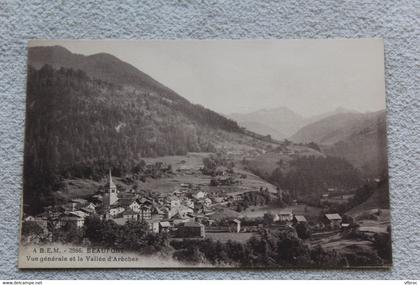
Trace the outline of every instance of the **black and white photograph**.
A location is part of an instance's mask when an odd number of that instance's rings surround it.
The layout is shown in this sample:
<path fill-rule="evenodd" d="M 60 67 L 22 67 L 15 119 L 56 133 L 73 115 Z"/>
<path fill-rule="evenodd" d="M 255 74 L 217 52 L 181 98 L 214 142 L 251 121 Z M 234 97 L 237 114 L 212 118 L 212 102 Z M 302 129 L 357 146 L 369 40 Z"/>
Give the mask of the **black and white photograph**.
<path fill-rule="evenodd" d="M 23 187 L 20 233 L 19 268 L 239 268 L 272 269 L 303 268 L 323 269 L 360 268 L 388 268 L 392 266 L 391 230 L 388 177 L 386 112 L 384 72 L 384 48 L 382 39 L 298 40 L 31 40 L 28 47 Z"/>

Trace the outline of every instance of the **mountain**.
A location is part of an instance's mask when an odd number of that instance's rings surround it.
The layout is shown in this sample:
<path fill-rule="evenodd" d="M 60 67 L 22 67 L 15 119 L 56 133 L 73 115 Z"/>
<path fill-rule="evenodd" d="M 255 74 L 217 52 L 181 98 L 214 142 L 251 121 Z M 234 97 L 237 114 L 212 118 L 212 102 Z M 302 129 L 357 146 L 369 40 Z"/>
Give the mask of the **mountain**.
<path fill-rule="evenodd" d="M 290 138 L 293 142 L 302 143 L 314 142 L 321 145 L 323 152 L 332 156 L 336 156 L 344 158 L 364 172 L 362 173 L 369 176 L 373 175 L 377 176 L 385 173 L 387 168 L 386 137 L 386 114 L 384 109 L 380 111 L 367 113 L 343 113 L 333 115 L 303 127 Z"/>
<path fill-rule="evenodd" d="M 361 170 L 364 175 L 370 177 L 377 177 L 386 175 L 388 166 L 387 154 L 386 123 L 386 114 L 384 110 L 382 111 L 367 114 L 364 121 L 360 124 L 358 128 L 353 128 L 351 134 L 344 139 L 328 147 L 324 150 L 328 155 L 341 157 L 345 159 Z"/>
<path fill-rule="evenodd" d="M 24 199 L 34 207 L 51 204 L 51 193 L 62 187 L 62 179 L 81 178 L 98 180 L 110 167 L 117 177 L 131 171 L 143 157 L 170 155 L 182 155 L 188 152 L 213 152 L 216 148 L 226 145 L 245 145 L 245 149 L 252 149 L 266 143 L 244 133 L 237 123 L 202 106 L 193 104 L 162 84 L 130 65 L 108 54 L 86 56 L 74 54 L 63 48 L 56 47 L 35 47 L 29 49 L 27 88 L 27 96 L 24 173 Z"/>
<path fill-rule="evenodd" d="M 305 143 L 314 142 L 320 144 L 326 145 L 330 145 L 342 140 L 351 134 L 351 129 L 357 128 L 361 126 L 364 121 L 365 117 L 363 114 L 353 113 L 339 113 L 321 119 L 312 123 L 306 125 L 300 129 L 293 135 L 290 138 L 291 141 L 298 143 Z"/>
<path fill-rule="evenodd" d="M 51 65 L 54 69 L 65 68 L 70 68 L 74 70 L 81 70 L 86 73 L 88 77 L 97 79 L 122 86 L 131 86 L 140 91 L 158 94 L 169 99 L 186 102 L 187 100 L 146 74 L 129 64 L 112 55 L 105 53 L 100 53 L 88 56 L 73 53 L 66 49 L 60 46 L 48 46 L 44 47 L 31 47 L 28 51 L 28 64 L 34 68 L 39 69 L 46 64 Z"/>
<path fill-rule="evenodd" d="M 257 111 L 249 113 L 234 113 L 229 116 L 237 121 L 240 125 L 246 128 L 249 126 L 253 128 L 249 130 L 262 134 L 269 134 L 265 132 L 272 130 L 273 133 L 269 133 L 273 138 L 282 139 L 289 136 L 302 126 L 304 119 L 305 118 L 286 107 L 277 107 L 279 108 L 257 110 Z"/>
<path fill-rule="evenodd" d="M 308 117 L 305 119 L 304 126 L 321 120 L 328 117 L 339 114 L 345 114 L 349 113 L 354 114 L 360 113 L 354 110 L 341 107 L 337 107 L 337 108 L 331 111 L 327 112 L 321 114 Z"/>
<path fill-rule="evenodd" d="M 278 107 L 278 108 L 258 110 L 250 113 L 234 113 L 229 116 L 237 121 L 240 126 L 259 134 L 264 135 L 271 135 L 274 139 L 281 140 L 289 137 L 304 126 L 336 114 L 347 113 L 356 113 L 356 111 L 351 110 L 341 107 L 339 107 L 332 111 L 317 115 L 308 117 L 302 116 L 286 107 Z"/>

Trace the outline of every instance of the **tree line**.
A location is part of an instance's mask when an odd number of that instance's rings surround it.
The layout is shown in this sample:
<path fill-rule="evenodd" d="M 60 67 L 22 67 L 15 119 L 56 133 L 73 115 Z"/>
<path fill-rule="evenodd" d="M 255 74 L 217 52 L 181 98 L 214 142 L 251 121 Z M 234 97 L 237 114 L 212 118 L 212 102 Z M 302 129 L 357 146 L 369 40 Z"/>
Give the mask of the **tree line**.
<path fill-rule="evenodd" d="M 94 216 L 86 217 L 84 227 L 80 229 L 71 224 L 65 225 L 54 237 L 54 242 L 77 244 L 88 244 L 92 246 L 121 249 L 136 252 L 146 258 L 150 254 L 168 255 L 185 264 L 193 265 L 200 264 L 210 264 L 214 266 L 229 266 L 271 268 L 283 267 L 288 268 L 298 267 L 317 268 L 340 268 L 352 266 L 379 266 L 391 259 L 391 241 L 389 233 L 375 235 L 373 243 L 373 249 L 367 248 L 359 249 L 344 253 L 334 250 L 327 251 L 319 246 L 311 248 L 302 240 L 308 236 L 300 236 L 290 231 L 272 230 L 264 228 L 245 242 L 239 242 L 230 240 L 226 242 L 216 241 L 210 238 L 202 239 L 176 239 L 170 240 L 167 233 L 151 233 L 146 222 L 132 221 L 120 226 L 111 220 L 102 220 Z M 22 229 L 22 236 L 35 235 L 40 235 L 43 231 L 32 222 L 24 222 Z"/>
<path fill-rule="evenodd" d="M 277 168 L 270 174 L 263 174 L 256 172 L 261 175 L 270 182 L 289 192 L 294 199 L 304 196 L 311 196 L 318 199 L 320 194 L 330 187 L 335 187 L 343 189 L 350 189 L 358 187 L 362 184 L 362 180 L 359 171 L 344 159 L 330 156 L 323 157 L 307 156 L 301 156 L 289 162 L 287 169 L 282 166 L 284 162 L 280 161 Z"/>

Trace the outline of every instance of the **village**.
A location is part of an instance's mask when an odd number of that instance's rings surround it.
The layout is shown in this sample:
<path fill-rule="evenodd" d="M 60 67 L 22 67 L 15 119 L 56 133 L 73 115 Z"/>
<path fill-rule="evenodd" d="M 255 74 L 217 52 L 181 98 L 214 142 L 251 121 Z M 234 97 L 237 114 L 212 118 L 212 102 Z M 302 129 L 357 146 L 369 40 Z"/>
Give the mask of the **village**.
<path fill-rule="evenodd" d="M 345 219 L 339 214 L 334 212 L 323 212 L 315 207 L 315 213 L 305 205 L 298 205 L 297 200 L 292 200 L 284 207 L 276 207 L 265 210 L 264 205 L 272 204 L 283 198 L 284 192 L 278 188 L 277 191 L 259 186 L 246 192 L 230 192 L 222 190 L 221 185 L 228 187 L 232 184 L 239 184 L 234 178 L 245 174 L 237 174 L 231 169 L 220 167 L 215 167 L 215 173 L 208 173 L 208 169 L 200 169 L 207 175 L 212 175 L 208 186 L 217 191 L 202 190 L 200 185 L 189 183 L 180 183 L 171 191 L 159 192 L 136 190 L 124 191 L 118 189 L 110 169 L 107 178 L 107 182 L 103 189 L 89 197 L 72 199 L 66 203 L 46 208 L 45 212 L 35 216 L 25 215 L 23 221 L 35 223 L 41 227 L 47 236 L 51 228 L 57 229 L 70 225 L 81 230 L 85 223 L 85 219 L 90 216 L 96 216 L 103 220 L 111 220 L 119 225 L 123 225 L 130 221 L 146 222 L 151 233 L 165 233 L 174 239 L 199 239 L 210 238 L 223 241 L 234 240 L 245 241 L 262 229 L 274 229 L 283 231 L 297 236 L 295 228 L 299 225 L 305 225 L 316 237 L 316 232 L 323 233 L 328 232 L 335 233 L 350 229 L 352 222 Z M 338 206 L 352 198 L 353 194 L 342 194 L 337 189 L 329 188 L 320 197 L 319 204 L 324 205 L 330 205 L 334 201 Z M 191 172 L 193 170 L 182 168 L 177 171 Z M 250 199 L 256 200 L 255 204 L 260 206 L 251 206 Z M 260 208 L 264 213 L 255 212 L 255 208 Z M 328 206 L 324 206 L 324 210 L 328 210 Z M 149 165 L 145 169 L 153 167 Z"/>

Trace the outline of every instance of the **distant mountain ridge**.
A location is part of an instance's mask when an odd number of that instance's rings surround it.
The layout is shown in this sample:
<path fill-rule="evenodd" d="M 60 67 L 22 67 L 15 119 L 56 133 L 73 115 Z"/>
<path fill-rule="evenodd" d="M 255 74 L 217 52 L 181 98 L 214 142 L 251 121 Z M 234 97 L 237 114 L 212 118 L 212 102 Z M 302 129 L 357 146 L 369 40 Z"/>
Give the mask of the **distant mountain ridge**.
<path fill-rule="evenodd" d="M 229 116 L 237 121 L 240 126 L 252 128 L 250 130 L 263 135 L 271 135 L 277 139 L 283 139 L 288 136 L 301 126 L 303 117 L 286 107 L 277 107 L 279 108 L 267 109 L 263 109 L 248 113 L 234 113 Z M 274 133 L 262 133 L 270 130 Z"/>
<path fill-rule="evenodd" d="M 251 131 L 264 135 L 270 135 L 274 138 L 279 140 L 288 138 L 294 134 L 301 128 L 308 124 L 312 123 L 332 115 L 342 113 L 356 113 L 356 111 L 351 110 L 341 107 L 337 108 L 333 111 L 313 116 L 305 117 L 297 113 L 286 107 L 276 107 L 278 108 L 266 109 L 262 109 L 247 113 L 234 113 L 229 116 L 237 121 L 240 126 L 246 128 Z"/>
<path fill-rule="evenodd" d="M 172 99 L 187 101 L 186 99 L 178 95 L 174 91 L 160 83 L 151 77 L 130 64 L 123 61 L 112 55 L 105 53 L 100 53 L 87 56 L 73 53 L 61 46 L 46 46 L 44 47 L 30 47 L 28 53 L 28 64 L 38 69 L 47 64 L 57 69 L 61 67 L 70 68 L 76 70 L 83 70 L 89 77 L 124 86 L 132 86 L 142 91 L 157 92 L 162 96 L 168 97 Z"/>
<path fill-rule="evenodd" d="M 264 109 L 249 113 L 243 114 L 232 114 L 231 117 L 235 119 L 241 127 L 244 127 L 254 132 L 266 135 L 270 134 L 274 139 L 288 139 L 295 143 L 301 143 L 305 144 L 313 142 L 321 146 L 323 153 L 332 156 L 344 158 L 354 165 L 366 176 L 380 176 L 385 175 L 387 168 L 386 137 L 386 129 L 385 110 L 363 113 L 341 107 L 337 108 L 333 111 L 310 117 L 304 117 L 285 107 L 281 107 L 271 109 Z"/>
<path fill-rule="evenodd" d="M 306 118 L 304 127 L 305 126 L 312 123 L 319 121 L 330 116 L 332 116 L 338 114 L 355 114 L 360 113 L 360 112 L 350 109 L 342 107 L 338 107 L 334 109 L 334 110 L 320 114 L 311 116 Z"/>
<path fill-rule="evenodd" d="M 381 110 L 376 112 L 368 113 L 339 113 L 328 116 L 312 123 L 308 124 L 303 127 L 290 137 L 290 140 L 297 143 L 306 143 L 313 142 L 324 145 L 331 145 L 347 138 L 347 137 L 371 124 L 377 118 L 385 115 L 385 111 Z"/>

